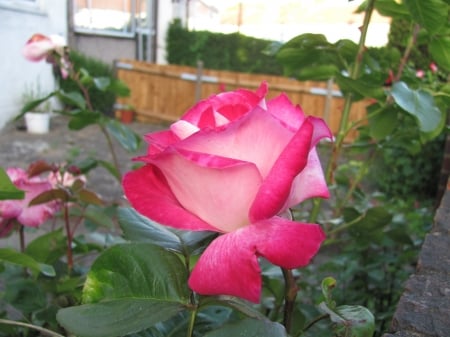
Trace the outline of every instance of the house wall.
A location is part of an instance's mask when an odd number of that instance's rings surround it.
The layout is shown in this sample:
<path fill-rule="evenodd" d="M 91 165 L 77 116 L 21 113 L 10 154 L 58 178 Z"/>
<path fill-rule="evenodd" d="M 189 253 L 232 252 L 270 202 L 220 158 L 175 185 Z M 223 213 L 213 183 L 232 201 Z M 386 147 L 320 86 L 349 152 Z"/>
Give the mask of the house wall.
<path fill-rule="evenodd" d="M 55 85 L 50 64 L 43 62 L 34 63 L 25 60 L 22 54 L 22 49 L 27 40 L 35 33 L 41 33 L 46 35 L 57 34 L 66 37 L 66 1 L 56 0 L 40 0 L 28 5 L 25 1 L 13 0 L 0 0 L 0 39 L 2 43 L 2 50 L 0 54 L 0 130 L 9 121 L 19 114 L 22 104 L 22 98 L 25 88 L 40 86 L 41 92 L 48 92 L 53 90 Z"/>
<path fill-rule="evenodd" d="M 114 60 L 122 57 L 135 59 L 136 54 L 136 44 L 134 39 L 129 38 L 125 38 L 87 34 L 74 33 L 71 48 L 90 56 L 112 65 Z"/>
<path fill-rule="evenodd" d="M 71 28 L 70 33 L 69 44 L 71 48 L 111 64 L 114 60 L 126 58 L 131 59 L 138 59 L 137 44 L 137 36 L 120 37 L 108 35 L 98 35 L 82 32 L 78 32 Z M 161 64 L 167 63 L 166 58 L 166 36 L 168 27 L 173 18 L 178 16 L 177 13 L 179 7 L 184 8 L 184 4 L 173 3 L 167 0 L 154 0 L 156 4 L 157 15 L 156 15 L 154 43 L 152 52 L 153 62 Z M 112 1 L 107 1 L 107 8 L 113 8 L 116 2 Z M 69 5 L 74 1 L 81 1 L 79 0 L 69 0 Z"/>

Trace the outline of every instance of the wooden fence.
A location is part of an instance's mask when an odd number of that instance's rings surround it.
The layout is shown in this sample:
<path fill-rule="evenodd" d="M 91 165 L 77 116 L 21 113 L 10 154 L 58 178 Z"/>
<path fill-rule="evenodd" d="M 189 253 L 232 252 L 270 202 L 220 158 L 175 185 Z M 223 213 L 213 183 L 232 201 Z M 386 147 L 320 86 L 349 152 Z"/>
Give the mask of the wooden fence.
<path fill-rule="evenodd" d="M 164 121 L 171 122 L 180 118 L 182 114 L 199 100 L 222 91 L 240 88 L 257 89 L 262 81 L 266 81 L 269 86 L 268 98 L 276 96 L 282 92 L 286 93 L 292 102 L 300 105 L 306 114 L 323 118 L 328 124 L 333 133 L 337 133 L 344 101 L 337 87 L 331 83 L 306 81 L 302 82 L 284 77 L 213 70 L 174 65 L 161 65 L 132 60 L 120 60 L 114 63 L 117 76 L 127 84 L 131 91 L 131 96 L 126 98 L 120 98 L 117 105 L 130 104 L 135 108 L 137 120 L 142 122 L 157 121 Z M 363 119 L 366 114 L 365 109 L 368 103 L 363 101 L 354 103 L 350 114 L 350 121 L 356 121 Z M 351 132 L 345 140 L 350 143 L 356 136 L 356 132 Z"/>

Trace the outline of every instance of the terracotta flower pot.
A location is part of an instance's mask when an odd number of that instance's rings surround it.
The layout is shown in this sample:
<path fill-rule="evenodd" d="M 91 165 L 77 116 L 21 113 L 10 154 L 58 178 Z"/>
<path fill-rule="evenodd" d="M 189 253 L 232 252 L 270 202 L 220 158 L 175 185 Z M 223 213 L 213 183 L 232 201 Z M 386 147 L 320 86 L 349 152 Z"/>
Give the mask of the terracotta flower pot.
<path fill-rule="evenodd" d="M 135 115 L 135 111 L 133 110 L 120 110 L 120 119 L 122 123 L 127 124 L 132 123 L 134 120 Z"/>

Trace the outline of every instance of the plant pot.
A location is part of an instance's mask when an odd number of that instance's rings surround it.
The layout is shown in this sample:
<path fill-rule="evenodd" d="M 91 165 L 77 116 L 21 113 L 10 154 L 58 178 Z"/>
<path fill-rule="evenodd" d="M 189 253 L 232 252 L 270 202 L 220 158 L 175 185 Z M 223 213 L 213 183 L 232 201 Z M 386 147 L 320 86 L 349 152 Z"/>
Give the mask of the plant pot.
<path fill-rule="evenodd" d="M 120 119 L 122 123 L 127 124 L 132 123 L 134 120 L 135 115 L 135 111 L 133 110 L 120 110 Z"/>
<path fill-rule="evenodd" d="M 27 132 L 37 134 L 44 134 L 49 132 L 50 124 L 50 113 L 32 112 L 27 112 L 25 115 L 25 120 L 27 131 Z"/>

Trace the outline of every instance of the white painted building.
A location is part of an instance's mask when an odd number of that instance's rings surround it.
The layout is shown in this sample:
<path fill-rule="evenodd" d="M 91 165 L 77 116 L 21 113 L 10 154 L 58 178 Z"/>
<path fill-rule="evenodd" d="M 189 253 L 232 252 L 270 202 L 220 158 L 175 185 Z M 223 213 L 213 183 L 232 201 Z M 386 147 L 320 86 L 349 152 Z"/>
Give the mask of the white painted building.
<path fill-rule="evenodd" d="M 51 92 L 55 87 L 51 66 L 45 62 L 33 63 L 25 60 L 21 53 L 25 43 L 35 33 L 40 33 L 45 35 L 58 34 L 65 38 L 70 48 L 112 64 L 115 59 L 124 58 L 139 59 L 159 63 L 165 63 L 165 37 L 169 23 L 176 17 L 180 7 L 180 2 L 173 0 L 7 0 L 0 0 L 0 37 L 1 41 L 0 66 L 0 129 L 8 122 L 18 115 L 23 104 L 23 94 L 31 88 L 38 88 L 41 93 Z"/>
<path fill-rule="evenodd" d="M 28 0 L 0 0 L 0 38 L 1 44 L 0 51 L 0 129 L 18 114 L 22 106 L 22 97 L 25 90 L 39 87 L 41 92 L 48 92 L 54 89 L 54 80 L 52 75 L 51 66 L 44 62 L 34 63 L 25 60 L 22 54 L 22 49 L 27 40 L 35 33 L 67 35 L 66 1 L 56 0 L 44 0 L 38 1 Z"/>

